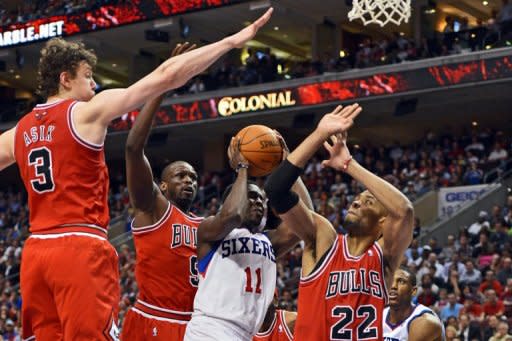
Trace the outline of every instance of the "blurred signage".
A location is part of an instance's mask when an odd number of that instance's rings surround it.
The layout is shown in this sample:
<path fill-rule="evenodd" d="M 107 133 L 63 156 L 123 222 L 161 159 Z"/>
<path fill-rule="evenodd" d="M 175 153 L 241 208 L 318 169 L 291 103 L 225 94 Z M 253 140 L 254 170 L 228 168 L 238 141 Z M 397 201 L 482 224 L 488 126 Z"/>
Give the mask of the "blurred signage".
<path fill-rule="evenodd" d="M 112 28 L 144 21 L 151 20 L 184 13 L 238 3 L 243 0 L 186 0 L 136 0 L 134 1 L 123 1 L 113 5 L 95 6 L 92 10 L 78 12 L 66 15 L 59 15 L 31 20 L 27 22 L 9 24 L 0 28 L 0 47 L 9 47 L 43 40 L 59 36 L 70 36 L 82 33 Z"/>
<path fill-rule="evenodd" d="M 213 119 L 258 112 L 266 112 L 282 108 L 293 108 L 332 103 L 333 105 L 343 101 L 347 101 L 428 89 L 441 88 L 455 85 L 480 82 L 499 79 L 512 78 L 512 57 L 506 56 L 461 63 L 457 63 L 396 72 L 384 73 L 358 78 L 306 83 L 292 88 L 276 88 L 266 92 L 218 97 L 163 106 L 157 116 L 156 125 L 164 125 Z M 129 129 L 138 113 L 134 111 L 111 123 L 111 131 L 121 131 Z M 268 87 L 273 87 L 269 82 Z"/>
<path fill-rule="evenodd" d="M 487 192 L 490 189 L 494 186 L 483 184 L 485 185 L 462 186 L 454 187 L 440 188 L 438 194 L 438 218 L 442 219 L 451 217 L 455 213 L 463 207 L 480 199 L 481 195 Z"/>

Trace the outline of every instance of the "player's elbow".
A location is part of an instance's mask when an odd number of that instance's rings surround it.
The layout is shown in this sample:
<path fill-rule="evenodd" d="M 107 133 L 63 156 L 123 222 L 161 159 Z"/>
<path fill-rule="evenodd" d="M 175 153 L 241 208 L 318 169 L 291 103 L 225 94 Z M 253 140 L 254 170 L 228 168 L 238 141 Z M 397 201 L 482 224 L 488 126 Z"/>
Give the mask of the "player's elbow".
<path fill-rule="evenodd" d="M 228 228 L 234 228 L 238 227 L 242 224 L 243 218 L 243 213 L 241 208 L 240 207 L 236 207 L 228 208 L 223 207 L 220 212 L 219 214 L 219 218 L 221 222 L 221 226 L 224 226 Z"/>

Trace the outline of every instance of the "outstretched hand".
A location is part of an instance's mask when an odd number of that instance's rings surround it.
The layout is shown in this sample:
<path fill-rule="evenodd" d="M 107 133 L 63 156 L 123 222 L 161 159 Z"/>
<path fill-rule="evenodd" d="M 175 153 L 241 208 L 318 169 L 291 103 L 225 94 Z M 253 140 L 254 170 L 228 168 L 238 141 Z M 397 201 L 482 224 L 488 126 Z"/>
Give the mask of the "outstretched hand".
<path fill-rule="evenodd" d="M 340 105 L 336 107 L 334 111 L 325 115 L 318 124 L 317 129 L 326 139 L 330 136 L 337 134 L 340 134 L 347 131 L 353 124 L 355 118 L 359 115 L 362 110 L 358 103 L 345 107 Z"/>
<path fill-rule="evenodd" d="M 239 48 L 243 47 L 247 41 L 251 40 L 257 33 L 261 27 L 262 27 L 267 23 L 271 16 L 274 8 L 270 8 L 258 19 L 248 26 L 237 33 L 226 38 L 234 47 Z"/>
<path fill-rule="evenodd" d="M 227 152 L 230 165 L 233 170 L 236 170 L 239 164 L 249 165 L 247 160 L 243 155 L 240 150 L 240 142 L 241 142 L 239 137 L 232 137 L 230 144 L 228 148 L 228 152 Z"/>
<path fill-rule="evenodd" d="M 328 142 L 324 142 L 324 148 L 328 151 L 330 158 L 327 160 L 322 161 L 322 167 L 330 167 L 340 171 L 344 171 L 347 163 L 352 157 L 346 143 L 348 135 L 346 131 L 340 134 L 332 135 L 331 138 L 332 145 Z"/>
<path fill-rule="evenodd" d="M 182 44 L 180 43 L 177 44 L 172 52 L 171 57 L 174 57 L 183 54 L 192 50 L 196 48 L 196 44 L 192 44 L 192 45 L 188 42 L 186 42 Z"/>

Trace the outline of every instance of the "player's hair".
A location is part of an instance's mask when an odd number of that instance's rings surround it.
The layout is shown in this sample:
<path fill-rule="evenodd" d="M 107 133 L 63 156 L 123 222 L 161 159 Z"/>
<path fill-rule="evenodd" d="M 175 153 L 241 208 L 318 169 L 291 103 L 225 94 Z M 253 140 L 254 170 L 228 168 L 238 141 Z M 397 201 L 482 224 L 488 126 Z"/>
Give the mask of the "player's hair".
<path fill-rule="evenodd" d="M 411 286 L 415 287 L 417 286 L 417 282 L 416 275 L 415 273 L 411 271 L 411 269 L 403 265 L 400 265 L 399 269 L 409 274 L 409 279 Z"/>
<path fill-rule="evenodd" d="M 232 189 L 233 185 L 234 184 L 230 184 L 224 191 L 221 198 L 221 203 L 224 203 L 225 200 L 230 193 Z M 247 185 L 254 185 L 258 187 L 259 187 L 257 183 L 251 180 L 247 180 Z"/>
<path fill-rule="evenodd" d="M 97 62 L 97 58 L 93 50 L 87 50 L 82 42 L 68 42 L 60 38 L 53 38 L 46 43 L 45 47 L 41 50 L 41 54 L 38 67 L 37 87 L 36 91 L 38 95 L 47 98 L 58 93 L 60 80 L 60 74 L 63 72 L 69 72 L 72 77 L 76 77 L 76 72 L 80 62 L 84 61 L 94 68 Z"/>

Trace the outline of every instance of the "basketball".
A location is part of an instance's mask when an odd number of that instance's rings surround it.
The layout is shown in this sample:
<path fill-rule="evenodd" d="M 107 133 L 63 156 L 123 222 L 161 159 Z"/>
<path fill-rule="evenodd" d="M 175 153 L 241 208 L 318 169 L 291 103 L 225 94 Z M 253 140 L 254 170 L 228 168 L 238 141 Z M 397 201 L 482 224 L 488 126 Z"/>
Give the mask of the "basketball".
<path fill-rule="evenodd" d="M 283 150 L 277 135 L 271 128 L 261 125 L 252 125 L 244 128 L 237 133 L 236 137 L 240 139 L 240 150 L 242 154 L 249 162 L 249 169 L 248 171 L 250 176 L 259 177 L 268 175 L 282 160 Z"/>

